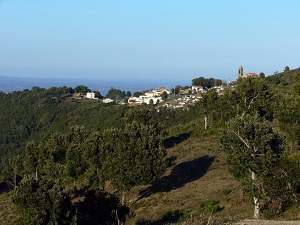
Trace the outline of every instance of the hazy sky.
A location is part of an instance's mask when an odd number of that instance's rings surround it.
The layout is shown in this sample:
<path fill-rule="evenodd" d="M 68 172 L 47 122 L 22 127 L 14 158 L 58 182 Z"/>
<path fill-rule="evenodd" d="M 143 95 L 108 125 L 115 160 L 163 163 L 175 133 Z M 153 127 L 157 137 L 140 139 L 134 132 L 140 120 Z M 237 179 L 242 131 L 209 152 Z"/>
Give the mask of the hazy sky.
<path fill-rule="evenodd" d="M 236 79 L 238 66 L 242 65 L 245 72 L 264 72 L 267 76 L 275 71 L 282 71 L 286 65 L 292 69 L 300 67 L 300 0 L 294 0 L 111 0 L 0 0 L 0 74 L 8 76 L 49 77 L 59 77 L 118 78 L 139 79 L 143 78 L 189 80 L 200 76 L 220 78 L 225 80 Z"/>

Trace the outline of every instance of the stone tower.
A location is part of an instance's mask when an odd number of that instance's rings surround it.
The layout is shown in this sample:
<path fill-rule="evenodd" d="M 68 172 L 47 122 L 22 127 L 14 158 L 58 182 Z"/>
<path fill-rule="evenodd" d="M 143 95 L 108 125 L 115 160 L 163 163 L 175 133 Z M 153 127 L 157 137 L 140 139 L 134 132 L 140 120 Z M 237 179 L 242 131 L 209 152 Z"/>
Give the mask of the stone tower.
<path fill-rule="evenodd" d="M 238 79 L 241 78 L 242 78 L 243 74 L 243 67 L 241 66 L 239 66 L 238 71 Z"/>

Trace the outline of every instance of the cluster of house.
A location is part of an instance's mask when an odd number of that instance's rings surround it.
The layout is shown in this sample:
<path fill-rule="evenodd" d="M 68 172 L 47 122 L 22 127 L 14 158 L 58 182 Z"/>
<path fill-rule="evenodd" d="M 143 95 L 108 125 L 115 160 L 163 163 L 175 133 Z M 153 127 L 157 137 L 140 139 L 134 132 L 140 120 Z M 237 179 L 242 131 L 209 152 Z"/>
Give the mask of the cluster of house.
<path fill-rule="evenodd" d="M 165 91 L 168 96 L 171 93 L 164 87 L 162 87 L 158 89 L 153 89 L 152 91 L 146 92 L 138 97 L 133 97 L 135 96 L 129 97 L 128 102 L 130 104 L 144 104 L 142 103 L 149 104 L 154 104 L 154 105 L 159 103 L 162 102 L 162 98 L 161 96 Z"/>
<path fill-rule="evenodd" d="M 161 88 L 151 90 L 144 93 L 136 97 L 133 96 L 128 98 L 128 104 L 136 105 L 143 104 L 151 104 L 155 105 L 162 102 L 163 101 L 162 96 L 164 92 L 168 95 L 170 94 L 169 90 L 165 87 L 161 87 Z M 188 96 L 192 94 L 198 93 L 202 93 L 206 91 L 202 86 L 198 85 L 194 85 L 190 87 L 185 89 L 181 89 L 179 93 L 180 96 L 185 96 L 185 98 L 181 99 L 181 104 L 185 104 L 183 103 L 191 100 Z M 250 72 L 252 73 L 243 74 L 243 68 L 241 65 L 238 69 L 238 78 L 257 77 L 259 76 L 255 73 Z M 87 92 L 84 96 L 84 98 L 89 99 L 97 99 L 94 92 Z M 217 87 L 213 87 L 220 95 L 225 88 L 222 86 L 215 86 Z M 107 98 L 102 100 L 104 104 L 105 103 L 109 103 L 114 101 L 113 99 Z M 191 101 L 196 101 L 198 99 L 191 99 L 193 100 Z"/>

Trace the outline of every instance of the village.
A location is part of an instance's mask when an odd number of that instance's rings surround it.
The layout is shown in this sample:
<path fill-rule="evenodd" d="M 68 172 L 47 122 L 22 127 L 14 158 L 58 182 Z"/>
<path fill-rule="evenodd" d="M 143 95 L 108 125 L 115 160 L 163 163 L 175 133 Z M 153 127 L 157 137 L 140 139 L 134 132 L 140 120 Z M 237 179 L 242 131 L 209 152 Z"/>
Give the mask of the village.
<path fill-rule="evenodd" d="M 83 97 L 83 99 L 92 100 L 96 100 L 101 101 L 106 104 L 108 103 L 125 104 L 132 106 L 140 105 L 144 104 L 148 105 L 152 105 L 159 109 L 159 107 L 175 108 L 179 108 L 188 109 L 189 106 L 193 105 L 202 98 L 202 94 L 207 92 L 209 88 L 210 89 L 214 89 L 218 94 L 218 95 L 222 95 L 226 89 L 234 89 L 235 87 L 236 81 L 232 81 L 227 84 L 223 81 L 222 85 L 217 85 L 210 87 L 204 87 L 200 85 L 193 85 L 188 87 L 184 87 L 178 86 L 179 89 L 177 91 L 173 87 L 171 91 L 164 87 L 154 89 L 147 91 L 141 92 L 141 94 L 137 96 L 132 96 L 125 98 L 111 99 L 113 98 L 104 98 L 100 99 L 95 96 L 95 92 L 87 92 Z M 238 70 L 237 79 L 250 78 L 255 78 L 259 76 L 255 73 L 251 72 L 244 74 L 243 71 L 243 67 L 239 65 Z M 82 96 L 76 96 L 82 98 Z"/>
<path fill-rule="evenodd" d="M 208 89 L 202 86 L 197 86 L 192 85 L 191 87 L 180 89 L 178 94 L 173 93 L 165 87 L 162 87 L 148 91 L 143 92 L 139 97 L 132 96 L 128 98 L 123 98 L 116 100 L 117 99 L 106 98 L 100 99 L 96 97 L 94 92 L 88 92 L 80 99 L 101 101 L 106 104 L 114 102 L 121 105 L 127 104 L 131 106 L 135 106 L 144 104 L 149 105 L 153 105 L 158 109 L 159 107 L 176 108 L 181 108 L 185 109 L 189 107 L 187 106 L 193 105 L 202 98 L 201 95 L 202 93 L 206 93 Z M 226 88 L 234 88 L 234 85 L 230 86 L 220 85 L 222 86 L 217 86 L 211 88 L 215 90 L 220 96 Z"/>

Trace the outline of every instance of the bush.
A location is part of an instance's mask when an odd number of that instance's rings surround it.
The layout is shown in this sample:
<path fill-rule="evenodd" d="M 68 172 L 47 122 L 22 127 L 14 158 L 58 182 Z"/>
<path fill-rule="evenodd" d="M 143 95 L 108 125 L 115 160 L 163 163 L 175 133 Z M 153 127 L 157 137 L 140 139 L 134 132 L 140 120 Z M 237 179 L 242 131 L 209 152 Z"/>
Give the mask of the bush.
<path fill-rule="evenodd" d="M 206 200 L 208 201 L 204 201 L 199 204 L 199 208 L 202 212 L 204 210 L 208 212 L 209 213 L 215 213 L 221 211 L 222 208 L 221 207 L 219 201 L 213 200 Z"/>

